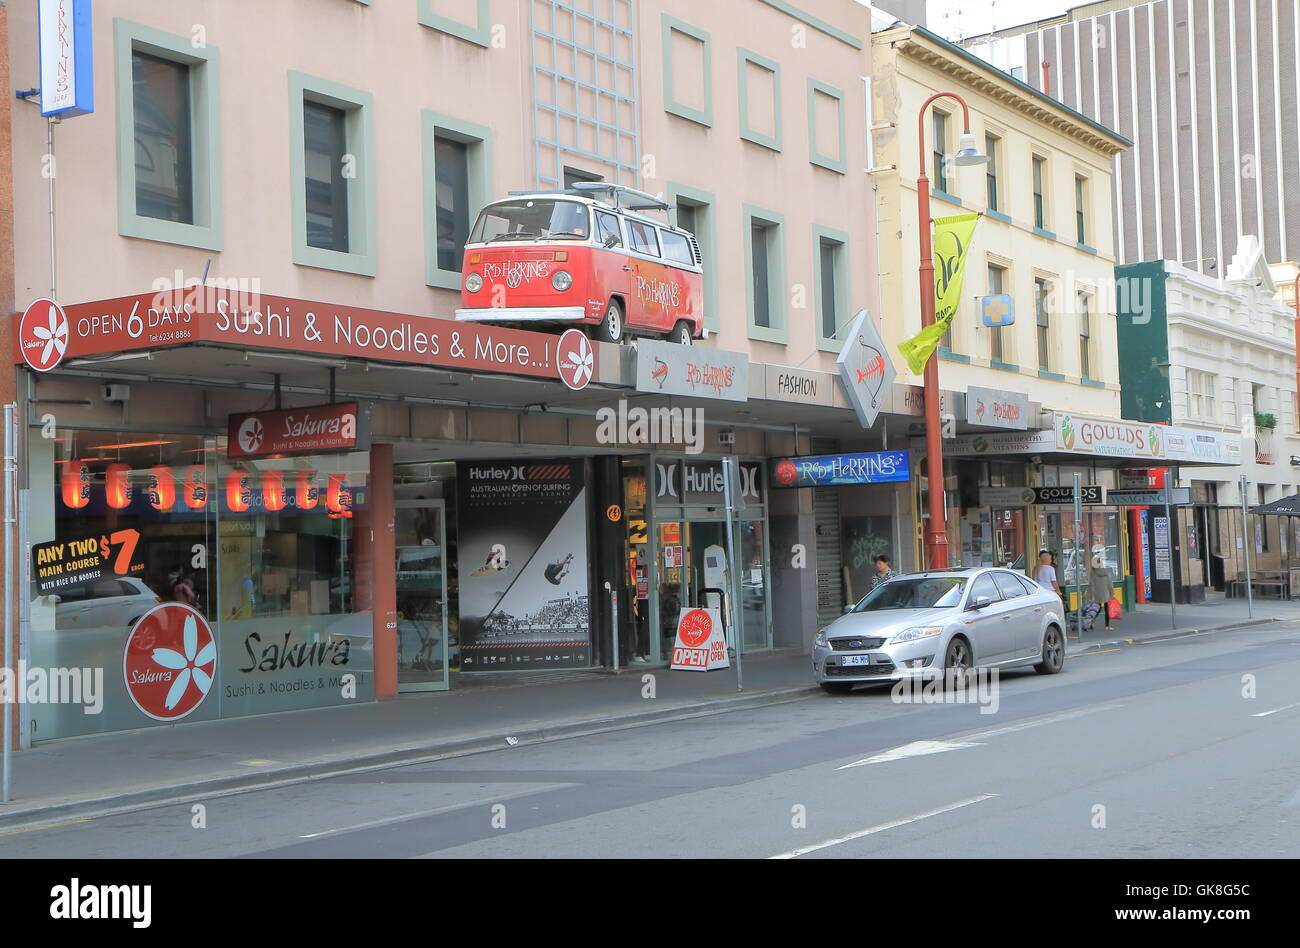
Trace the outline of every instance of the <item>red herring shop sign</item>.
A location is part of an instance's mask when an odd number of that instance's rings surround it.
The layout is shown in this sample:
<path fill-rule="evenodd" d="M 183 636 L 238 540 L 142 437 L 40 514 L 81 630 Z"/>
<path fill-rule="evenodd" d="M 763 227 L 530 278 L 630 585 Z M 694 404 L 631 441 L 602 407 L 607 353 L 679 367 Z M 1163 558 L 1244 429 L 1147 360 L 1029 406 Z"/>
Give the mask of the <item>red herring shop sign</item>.
<path fill-rule="evenodd" d="M 67 343 L 61 359 L 202 343 L 369 359 L 450 369 L 496 372 L 544 378 L 559 378 L 557 353 L 559 337 L 539 332 L 469 324 L 432 317 L 413 316 L 332 303 L 316 302 L 207 287 L 194 287 L 67 306 Z M 598 355 L 593 351 L 592 376 L 598 371 Z M 25 361 L 16 344 L 15 363 Z"/>
<path fill-rule="evenodd" d="M 273 456 L 361 450 L 369 449 L 368 426 L 358 403 L 349 402 L 254 413 L 230 415 L 228 422 L 228 455 L 231 460 Z"/>

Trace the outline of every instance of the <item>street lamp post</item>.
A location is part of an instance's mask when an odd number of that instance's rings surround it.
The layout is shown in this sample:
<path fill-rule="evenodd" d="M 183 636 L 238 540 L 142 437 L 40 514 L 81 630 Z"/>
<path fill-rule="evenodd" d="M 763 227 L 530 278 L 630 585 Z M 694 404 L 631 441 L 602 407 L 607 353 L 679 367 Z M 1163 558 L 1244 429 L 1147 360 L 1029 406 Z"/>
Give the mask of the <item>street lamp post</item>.
<path fill-rule="evenodd" d="M 932 95 L 922 106 L 918 117 L 919 175 L 917 181 L 920 246 L 919 279 L 922 329 L 935 323 L 935 289 L 930 204 L 930 183 L 926 173 L 925 117 L 931 105 L 940 98 L 949 97 L 960 103 L 963 111 L 963 133 L 952 163 L 961 166 L 987 163 L 988 157 L 979 152 L 970 131 L 969 108 L 965 100 L 957 93 L 942 92 Z M 942 451 L 942 424 L 940 413 L 937 358 L 933 356 L 927 361 L 924 371 L 924 387 L 929 516 L 925 539 L 929 569 L 943 569 L 949 566 Z"/>

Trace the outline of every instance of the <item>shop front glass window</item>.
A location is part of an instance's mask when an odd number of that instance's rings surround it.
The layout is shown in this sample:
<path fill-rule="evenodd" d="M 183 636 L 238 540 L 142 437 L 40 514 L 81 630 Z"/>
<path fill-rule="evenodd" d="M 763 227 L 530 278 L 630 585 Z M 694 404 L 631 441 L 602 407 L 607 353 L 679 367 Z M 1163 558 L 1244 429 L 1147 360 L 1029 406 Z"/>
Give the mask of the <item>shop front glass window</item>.
<path fill-rule="evenodd" d="M 101 681 L 101 711 L 87 715 L 78 703 L 46 703 L 33 706 L 34 740 L 373 699 L 367 454 L 227 463 L 222 439 L 189 435 L 66 431 L 54 439 L 32 438 L 29 532 L 33 547 L 32 666 L 69 669 Z"/>

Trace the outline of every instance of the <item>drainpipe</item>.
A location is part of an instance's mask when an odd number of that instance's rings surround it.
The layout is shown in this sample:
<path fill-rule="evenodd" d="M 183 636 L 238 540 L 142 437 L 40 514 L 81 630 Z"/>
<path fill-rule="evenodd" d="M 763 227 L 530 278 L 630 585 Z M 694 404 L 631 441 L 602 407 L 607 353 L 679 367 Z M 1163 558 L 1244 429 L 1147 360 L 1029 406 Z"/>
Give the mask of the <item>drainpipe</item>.
<path fill-rule="evenodd" d="M 1045 95 L 1051 96 L 1050 75 L 1050 63 L 1046 60 L 1041 61 L 1043 91 Z"/>

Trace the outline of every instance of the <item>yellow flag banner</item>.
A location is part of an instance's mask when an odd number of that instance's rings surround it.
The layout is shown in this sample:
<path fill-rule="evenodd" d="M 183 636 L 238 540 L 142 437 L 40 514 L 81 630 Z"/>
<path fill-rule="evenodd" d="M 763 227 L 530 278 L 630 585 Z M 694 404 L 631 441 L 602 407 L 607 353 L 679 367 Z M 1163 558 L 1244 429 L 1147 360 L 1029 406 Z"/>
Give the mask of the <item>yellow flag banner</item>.
<path fill-rule="evenodd" d="M 960 301 L 964 277 L 964 266 L 979 213 L 934 219 L 933 253 L 935 272 L 935 322 L 898 346 L 899 350 L 904 356 L 913 374 L 921 375 L 939 343 L 947 333 Z"/>

